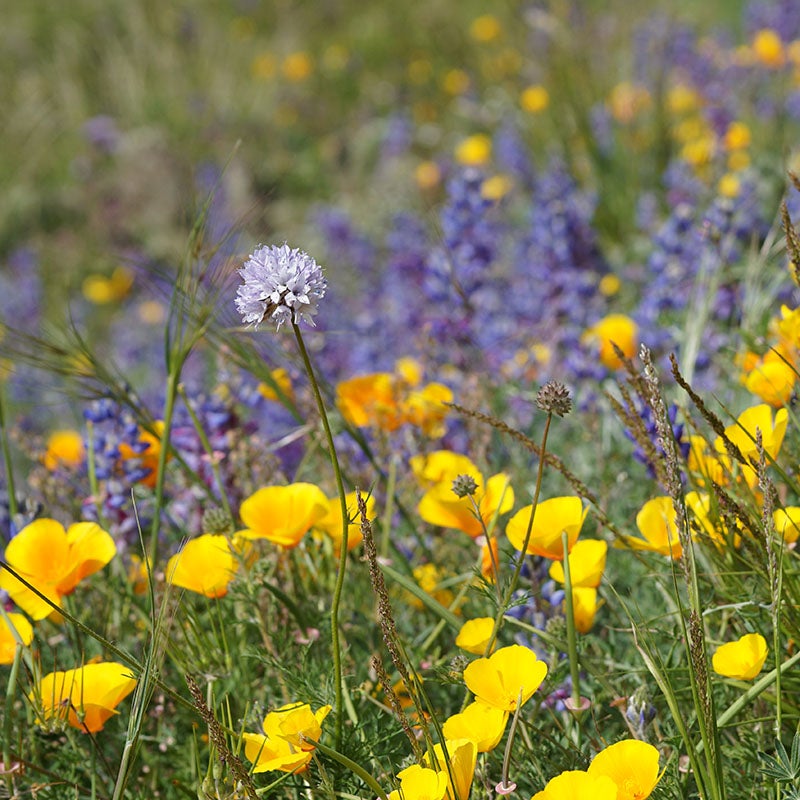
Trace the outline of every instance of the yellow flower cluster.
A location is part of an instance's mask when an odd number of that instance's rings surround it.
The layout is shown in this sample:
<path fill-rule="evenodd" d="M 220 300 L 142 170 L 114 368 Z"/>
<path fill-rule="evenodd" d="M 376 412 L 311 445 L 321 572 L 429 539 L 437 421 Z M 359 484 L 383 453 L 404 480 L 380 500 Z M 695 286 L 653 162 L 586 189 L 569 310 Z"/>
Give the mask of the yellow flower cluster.
<path fill-rule="evenodd" d="M 331 706 L 327 705 L 312 713 L 310 705 L 297 702 L 285 705 L 267 714 L 262 723 L 262 733 L 245 733 L 243 737 L 246 757 L 253 763 L 253 772 L 258 773 L 267 771 L 298 772 L 305 770 L 322 732 L 322 723 L 331 710 Z"/>
<path fill-rule="evenodd" d="M 650 744 L 637 740 L 623 740 L 604 749 L 595 756 L 586 771 L 575 770 L 563 772 L 549 781 L 545 788 L 533 796 L 532 800 L 644 800 L 650 795 L 660 779 L 658 750 Z"/>
<path fill-rule="evenodd" d="M 766 403 L 776 408 L 780 408 L 788 404 L 794 391 L 800 365 L 800 309 L 790 309 L 784 305 L 781 309 L 780 317 L 774 318 L 770 324 L 771 343 L 763 356 L 748 351 L 738 357 L 742 369 L 742 379 L 747 389 Z"/>
<path fill-rule="evenodd" d="M 420 428 L 428 437 L 440 437 L 444 432 L 444 419 L 448 410 L 445 404 L 453 400 L 451 389 L 440 383 L 434 382 L 422 385 L 422 368 L 414 359 L 402 359 L 397 362 L 395 373 L 381 372 L 358 376 L 337 384 L 337 405 L 345 420 L 355 427 L 374 427 L 386 432 L 391 432 L 406 424 Z"/>

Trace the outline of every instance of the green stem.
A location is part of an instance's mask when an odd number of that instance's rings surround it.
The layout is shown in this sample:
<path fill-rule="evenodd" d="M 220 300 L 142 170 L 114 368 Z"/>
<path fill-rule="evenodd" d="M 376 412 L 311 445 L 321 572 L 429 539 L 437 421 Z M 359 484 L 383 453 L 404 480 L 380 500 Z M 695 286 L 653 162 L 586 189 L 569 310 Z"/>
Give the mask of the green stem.
<path fill-rule="evenodd" d="M 181 368 L 179 363 L 168 375 L 164 412 L 163 429 L 160 437 L 160 446 L 155 487 L 155 502 L 151 527 L 149 552 L 145 553 L 145 557 L 151 559 L 151 563 L 156 564 L 158 552 L 158 541 L 162 508 L 164 499 L 165 469 L 170 445 L 171 427 Z"/>
<path fill-rule="evenodd" d="M 51 598 L 45 595 L 35 586 L 28 581 L 6 562 L 0 559 L 0 570 L 5 570 L 24 586 L 38 597 L 49 605 L 51 609 L 62 615 L 67 622 L 96 641 L 106 650 L 135 672 L 141 673 L 145 667 L 139 661 L 104 637 L 93 630 L 73 615 L 66 609 L 53 602 Z M 152 680 L 156 686 L 178 704 L 194 712 L 194 707 L 191 703 L 157 677 Z"/>
<path fill-rule="evenodd" d="M 381 800 L 387 800 L 387 795 L 378 782 L 361 766 L 333 748 L 328 747 L 318 742 L 314 742 L 315 747 L 323 754 L 333 759 L 350 770 L 369 786 L 373 793 Z"/>
<path fill-rule="evenodd" d="M 392 520 L 394 513 L 394 495 L 396 486 L 397 466 L 397 458 L 393 456 L 390 460 L 387 479 L 386 494 L 386 507 L 383 516 L 381 536 L 380 556 L 384 559 L 388 558 L 391 540 L 392 524 Z"/>
<path fill-rule="evenodd" d="M 346 496 L 342 475 L 324 402 L 302 335 L 297 323 L 293 321 L 292 326 L 300 352 L 315 398 L 328 445 L 330 458 L 335 478 L 340 504 L 342 523 L 342 532 L 338 570 L 331 607 L 331 637 L 335 687 L 335 711 L 336 715 L 335 746 L 339 747 L 342 739 L 343 717 L 342 709 L 343 703 L 343 680 L 340 637 L 338 619 L 347 561 L 349 523 Z"/>
<path fill-rule="evenodd" d="M 486 647 L 485 656 L 490 654 L 498 635 L 505 613 L 508 608 L 514 593 L 518 585 L 528 546 L 532 533 L 534 518 L 539 499 L 543 477 L 545 461 L 547 440 L 552 418 L 552 413 L 548 413 L 546 419 L 540 450 L 540 455 L 536 482 L 529 520 L 522 548 L 515 569 L 497 613 L 491 635 Z"/>
<path fill-rule="evenodd" d="M 565 593 L 565 606 L 568 653 L 572 686 L 572 698 L 576 720 L 580 712 L 582 699 L 580 689 L 580 674 L 577 650 L 577 640 L 574 613 L 574 607 L 569 559 L 569 545 L 567 531 L 562 531 L 563 564 Z"/>
<path fill-rule="evenodd" d="M 108 525 L 103 512 L 103 505 L 100 493 L 100 489 L 97 477 L 96 468 L 94 431 L 94 423 L 90 420 L 86 420 L 87 440 L 87 468 L 90 490 L 96 510 L 98 520 L 103 529 L 108 529 Z"/>
<path fill-rule="evenodd" d="M 220 501 L 232 524 L 234 519 L 226 493 L 219 466 L 219 462 L 215 457 L 213 449 L 207 435 L 188 398 L 184 386 L 180 383 L 177 390 L 186 407 L 210 464 L 219 493 Z"/>
<path fill-rule="evenodd" d="M 800 661 L 800 650 L 786 661 L 762 677 L 743 693 L 724 711 L 718 716 L 717 727 L 721 728 L 725 726 L 739 713 L 756 698 L 768 688 L 775 683 L 779 675 L 793 667 Z M 704 745 L 701 740 L 696 747 L 698 753 L 704 749 Z"/>
<path fill-rule="evenodd" d="M 9 798 L 15 796 L 14 783 L 11 759 L 11 746 L 13 711 L 15 698 L 14 694 L 17 687 L 17 677 L 23 649 L 23 645 L 17 643 L 15 648 L 14 659 L 8 679 L 6 694 L 3 730 L 3 744 L 2 755 Z M 6 623 L 13 632 L 15 630 L 6 617 Z"/>
<path fill-rule="evenodd" d="M 520 712 L 522 704 L 522 688 L 520 688 L 514 713 L 508 735 L 504 752 L 502 771 L 502 778 L 501 782 L 503 787 L 508 787 L 508 777 L 512 747 L 517 727 Z"/>
<path fill-rule="evenodd" d="M 5 382 L 0 377 L 0 444 L 2 448 L 4 464 L 6 472 L 6 480 L 8 495 L 9 514 L 12 520 L 14 520 L 18 512 L 12 462 L 7 432 L 5 405 Z"/>

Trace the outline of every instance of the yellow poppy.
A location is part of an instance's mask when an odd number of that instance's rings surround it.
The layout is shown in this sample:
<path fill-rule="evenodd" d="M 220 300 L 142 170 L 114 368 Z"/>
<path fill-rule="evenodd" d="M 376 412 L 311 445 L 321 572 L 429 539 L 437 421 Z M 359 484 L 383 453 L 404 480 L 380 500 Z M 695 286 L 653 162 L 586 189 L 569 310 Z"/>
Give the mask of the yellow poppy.
<path fill-rule="evenodd" d="M 398 428 L 403 422 L 403 418 L 396 383 L 392 373 L 372 373 L 359 376 L 340 382 L 336 389 L 336 404 L 345 420 L 356 427 L 374 426 L 389 432 Z"/>
<path fill-rule="evenodd" d="M 661 777 L 659 773 L 659 754 L 657 749 L 648 743 L 637 740 L 624 740 L 605 748 L 594 757 L 588 769 L 588 774 L 595 777 L 606 776 L 615 782 L 618 788 L 617 800 L 644 800 L 649 797 Z"/>
<path fill-rule="evenodd" d="M 796 541 L 800 535 L 800 507 L 789 506 L 781 509 L 776 509 L 773 513 L 773 519 L 776 531 L 781 535 L 785 543 L 792 543 Z"/>
<path fill-rule="evenodd" d="M 743 680 L 752 680 L 760 673 L 767 656 L 768 650 L 765 638 L 756 632 L 741 637 L 736 641 L 721 645 L 712 656 L 712 666 L 715 672 L 725 677 Z"/>
<path fill-rule="evenodd" d="M 56 605 L 60 606 L 63 596 L 70 594 L 82 579 L 102 569 L 116 554 L 116 546 L 110 535 L 94 522 L 81 522 L 72 524 L 67 531 L 57 520 L 43 518 L 34 521 L 21 530 L 8 544 L 4 558 L 11 567 Z M 12 600 L 35 620 L 43 619 L 53 611 L 52 607 L 5 570 L 0 570 L 0 588 L 7 590 Z"/>
<path fill-rule="evenodd" d="M 119 446 L 120 458 L 126 461 L 135 461 L 146 473 L 138 482 L 151 488 L 155 487 L 164 431 L 164 421 L 158 420 L 153 423 L 154 433 L 144 429 L 140 429 L 138 443 L 136 448 L 123 441 Z"/>
<path fill-rule="evenodd" d="M 677 559 L 682 556 L 682 547 L 679 539 L 674 506 L 670 497 L 660 496 L 647 501 L 637 514 L 636 521 L 637 526 L 643 538 L 622 535 L 621 539 L 624 544 L 632 549 L 651 551 Z"/>
<path fill-rule="evenodd" d="M 388 793 L 388 800 L 442 800 L 447 790 L 448 784 L 447 772 L 441 772 L 415 764 L 399 772 L 400 788 Z"/>
<path fill-rule="evenodd" d="M 329 501 L 318 486 L 308 483 L 299 482 L 285 486 L 272 486 L 259 489 L 242 503 L 239 516 L 247 527 L 238 534 L 245 539 L 266 539 L 280 546 L 290 549 L 297 546 L 311 527 L 325 517 L 329 511 Z"/>
<path fill-rule="evenodd" d="M 61 466 L 76 467 L 83 463 L 85 452 L 83 441 L 79 432 L 72 430 L 59 430 L 52 433 L 47 439 L 47 448 L 43 460 L 44 465 L 50 472 Z"/>
<path fill-rule="evenodd" d="M 479 470 L 468 456 L 448 450 L 438 450 L 427 454 L 420 454 L 410 457 L 409 462 L 413 473 L 423 487 L 428 488 L 440 483 L 451 483 L 459 475 L 466 474 L 472 476 L 477 481 L 481 474 Z"/>
<path fill-rule="evenodd" d="M 293 387 L 288 373 L 285 368 L 276 368 L 269 373 L 277 390 L 270 384 L 266 382 L 260 382 L 257 388 L 260 395 L 266 399 L 281 403 L 282 399 L 278 392 L 279 390 L 287 400 L 294 401 L 294 395 Z"/>
<path fill-rule="evenodd" d="M 80 668 L 50 673 L 42 678 L 37 687 L 29 696 L 32 702 L 41 704 L 41 723 L 53 718 L 65 720 L 73 727 L 93 733 L 100 731 L 108 719 L 117 713 L 116 706 L 135 689 L 136 682 L 129 667 L 115 662 L 88 663 Z"/>
<path fill-rule="evenodd" d="M 792 395 L 797 377 L 796 369 L 786 360 L 771 350 L 764 357 L 747 375 L 745 379 L 746 389 L 774 408 L 780 408 L 787 405 Z"/>
<path fill-rule="evenodd" d="M 166 570 L 167 581 L 174 585 L 211 598 L 220 598 L 227 594 L 228 585 L 234 576 L 238 563 L 231 550 L 229 542 L 224 535 L 204 534 L 187 542 L 180 552 L 170 558 Z"/>
<path fill-rule="evenodd" d="M 589 345 L 595 349 L 602 364 L 612 371 L 622 367 L 622 362 L 615 352 L 613 344 L 617 346 L 624 356 L 631 359 L 635 356 L 638 348 L 638 327 L 632 319 L 622 314 L 611 314 L 598 321 L 595 325 L 586 330 L 581 339 L 582 343 Z"/>
<path fill-rule="evenodd" d="M 13 664 L 18 645 L 27 647 L 33 641 L 33 628 L 30 623 L 22 614 L 14 613 L 8 613 L 0 617 L 0 664 Z"/>
<path fill-rule="evenodd" d="M 267 714 L 262 724 L 262 733 L 245 733 L 243 737 L 245 745 L 245 755 L 254 764 L 253 773 L 276 770 L 286 772 L 302 771 L 309 762 L 314 748 L 322 733 L 322 723 L 332 708 L 327 705 L 313 712 L 308 704 L 298 703 L 291 703 Z"/>
<path fill-rule="evenodd" d="M 445 741 L 446 748 L 439 744 L 434 745 L 433 754 L 439 772 L 447 777 L 447 793 L 448 800 L 469 800 L 471 788 L 475 770 L 477 755 L 477 745 L 472 739 L 446 740 Z M 426 753 L 425 762 L 430 765 L 431 760 L 430 755 Z"/>
<path fill-rule="evenodd" d="M 752 51 L 756 60 L 766 67 L 771 68 L 778 68 L 784 65 L 785 61 L 785 53 L 783 43 L 779 34 L 775 30 L 768 28 L 757 30 L 753 38 L 752 45 Z"/>
<path fill-rule="evenodd" d="M 461 627 L 455 641 L 456 646 L 469 652 L 478 655 L 483 656 L 494 628 L 494 619 L 490 617 L 484 617 L 467 620 Z"/>
<path fill-rule="evenodd" d="M 580 498 L 572 496 L 552 498 L 538 503 L 536 509 L 527 550 L 528 554 L 539 555 L 555 560 L 563 560 L 562 531 L 567 533 L 569 553 L 577 540 L 588 509 L 583 508 Z M 530 518 L 532 506 L 528 505 L 518 511 L 509 521 L 506 527 L 506 535 L 513 546 L 518 550 L 522 549 Z"/>
<path fill-rule="evenodd" d="M 769 459 L 776 459 L 780 451 L 788 423 L 788 412 L 786 408 L 781 408 L 773 415 L 771 407 L 765 403 L 748 408 L 738 416 L 737 421 L 725 429 L 725 433 L 729 440 L 736 444 L 746 460 L 757 462 L 756 433 L 761 431 L 762 446 Z M 748 486 L 754 487 L 757 481 L 756 471 L 748 464 L 741 467 Z M 715 449 L 721 453 L 725 451 L 725 444 L 719 437 L 715 442 Z"/>
<path fill-rule="evenodd" d="M 576 542 L 569 555 L 568 560 L 572 588 L 585 587 L 595 587 L 599 586 L 606 563 L 607 549 L 607 542 L 600 540 L 589 539 Z M 563 559 L 561 563 L 557 561 L 552 564 L 549 570 L 550 577 L 560 583 L 564 583 Z"/>
<path fill-rule="evenodd" d="M 499 743 L 503 735 L 509 714 L 505 711 L 482 702 L 477 701 L 468 705 L 463 711 L 448 718 L 442 726 L 442 730 L 447 740 L 469 739 L 475 742 L 478 753 L 488 752 L 494 749 Z"/>
<path fill-rule="evenodd" d="M 340 551 L 342 535 L 342 519 L 341 504 L 338 497 L 328 498 L 329 506 L 327 514 L 315 523 L 315 528 L 325 532 L 333 541 L 335 553 Z M 357 499 L 356 492 L 350 492 L 346 496 L 348 519 L 352 521 L 348 526 L 347 547 L 349 552 L 362 542 L 361 524 L 358 514 Z M 376 502 L 374 496 L 368 495 L 365 499 L 368 520 L 372 521 L 375 517 L 375 506 Z"/>
<path fill-rule="evenodd" d="M 421 518 L 430 524 L 460 530 L 475 538 L 484 534 L 486 529 L 496 515 L 507 513 L 513 507 L 514 495 L 507 474 L 499 473 L 484 481 L 482 474 L 469 473 L 475 480 L 477 488 L 473 496 L 458 497 L 453 491 L 452 481 L 443 481 L 430 488 L 422 498 L 417 508 Z M 473 502 L 478 506 L 479 519 L 476 514 Z"/>
<path fill-rule="evenodd" d="M 491 139 L 487 136 L 483 134 L 476 134 L 461 141 L 455 149 L 455 158 L 458 163 L 464 166 L 473 166 L 478 167 L 483 166 L 490 160 L 492 149 Z"/>
<path fill-rule="evenodd" d="M 573 616 L 577 631 L 583 634 L 588 633 L 593 626 L 597 611 L 603 603 L 603 601 L 598 601 L 597 594 L 597 589 L 592 587 L 577 587 L 572 589 L 573 609 Z"/>
<path fill-rule="evenodd" d="M 499 649 L 487 658 L 480 658 L 470 663 L 464 671 L 464 682 L 478 700 L 499 709 L 511 712 L 526 702 L 540 686 L 547 673 L 547 666 L 543 661 L 539 661 L 533 651 L 520 645 L 513 645 Z"/>
<path fill-rule="evenodd" d="M 243 736 L 245 755 L 254 765 L 252 769 L 253 773 L 258 773 L 275 770 L 285 772 L 300 772 L 304 770 L 312 757 L 312 752 L 295 748 L 283 739 L 273 739 L 260 734 L 244 733 Z"/>
<path fill-rule="evenodd" d="M 618 788 L 612 779 L 604 775 L 591 775 L 587 772 L 574 770 L 563 772 L 549 781 L 543 790 L 532 796 L 531 800 L 617 800 Z"/>

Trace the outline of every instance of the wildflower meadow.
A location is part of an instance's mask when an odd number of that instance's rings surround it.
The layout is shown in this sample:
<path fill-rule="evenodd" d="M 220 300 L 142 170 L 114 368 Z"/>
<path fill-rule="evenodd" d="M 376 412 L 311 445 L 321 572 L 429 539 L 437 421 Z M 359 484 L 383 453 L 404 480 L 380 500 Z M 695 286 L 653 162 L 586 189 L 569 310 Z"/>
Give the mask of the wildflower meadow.
<path fill-rule="evenodd" d="M 72 0 L 68 3 L 9 1 L 0 25 L 0 176 L 0 781 L 0 798 L 99 800 L 310 798 L 325 800 L 625 800 L 800 799 L 800 418 L 800 0 L 711 0 L 705 3 L 559 0 L 374 2 Z"/>

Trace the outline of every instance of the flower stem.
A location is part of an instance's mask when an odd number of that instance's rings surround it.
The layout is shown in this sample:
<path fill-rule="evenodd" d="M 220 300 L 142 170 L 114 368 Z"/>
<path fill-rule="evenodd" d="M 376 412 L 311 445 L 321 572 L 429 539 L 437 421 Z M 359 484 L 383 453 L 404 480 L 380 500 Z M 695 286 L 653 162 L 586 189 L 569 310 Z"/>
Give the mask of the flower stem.
<path fill-rule="evenodd" d="M 157 563 L 157 556 L 161 514 L 164 498 L 165 470 L 170 443 L 171 429 L 180 373 L 180 365 L 168 374 L 164 411 L 163 428 L 160 438 L 160 446 L 155 485 L 155 497 L 152 522 L 151 526 L 149 551 L 144 556 L 151 558 L 151 563 Z"/>
<path fill-rule="evenodd" d="M 499 608 L 494 622 L 494 626 L 486 648 L 485 655 L 488 656 L 497 638 L 503 618 L 519 582 L 521 572 L 528 546 L 532 533 L 534 518 L 539 499 L 543 477 L 547 441 L 552 418 L 552 411 L 547 414 L 542 440 L 536 483 L 532 502 L 531 511 L 525 536 L 518 561 Z"/>
<path fill-rule="evenodd" d="M 569 560 L 568 534 L 564 530 L 561 535 L 563 552 L 563 563 L 565 594 L 565 607 L 568 654 L 572 687 L 572 699 L 576 715 L 581 706 L 580 677 L 579 665 L 577 653 L 577 642 L 571 579 Z"/>
<path fill-rule="evenodd" d="M 6 414 L 5 407 L 5 386 L 4 381 L 0 377 L 0 445 L 2 448 L 3 459 L 6 472 L 6 486 L 8 494 L 8 501 L 9 515 L 14 522 L 18 512 L 12 461 L 8 439 L 8 432 L 5 418 Z"/>
<path fill-rule="evenodd" d="M 184 386 L 181 384 L 176 388 L 189 414 L 207 457 L 218 489 L 220 501 L 232 525 L 234 519 L 225 490 L 224 482 L 222 478 L 218 460 L 216 458 L 208 436 L 203 428 L 202 424 L 190 402 Z"/>
<path fill-rule="evenodd" d="M 335 748 L 339 748 L 342 738 L 343 716 L 343 680 L 340 637 L 338 619 L 347 561 L 349 523 L 346 497 L 342 475 L 324 402 L 301 332 L 296 322 L 292 321 L 292 326 L 301 356 L 314 394 L 327 442 L 341 508 L 342 526 L 341 543 L 338 570 L 331 607 L 331 636 L 334 677 L 336 725 L 335 732 Z"/>

